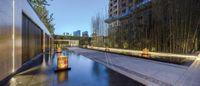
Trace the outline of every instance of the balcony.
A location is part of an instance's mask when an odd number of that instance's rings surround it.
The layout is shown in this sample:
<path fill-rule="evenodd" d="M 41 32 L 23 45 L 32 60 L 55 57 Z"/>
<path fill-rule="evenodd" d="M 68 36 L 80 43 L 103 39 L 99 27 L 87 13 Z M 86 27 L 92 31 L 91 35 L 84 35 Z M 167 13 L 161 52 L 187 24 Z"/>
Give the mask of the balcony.
<path fill-rule="evenodd" d="M 139 3 L 132 7 L 137 8 L 147 4 L 151 2 L 151 0 L 144 0 L 143 2 Z"/>
<path fill-rule="evenodd" d="M 124 13 L 123 13 L 119 16 L 111 17 L 105 20 L 106 23 L 110 23 L 117 20 L 127 17 L 128 15 L 132 13 L 137 9 L 141 7 L 149 4 L 150 2 L 151 4 L 151 0 L 144 0 L 144 1 L 135 5 L 134 5 L 128 10 Z"/>

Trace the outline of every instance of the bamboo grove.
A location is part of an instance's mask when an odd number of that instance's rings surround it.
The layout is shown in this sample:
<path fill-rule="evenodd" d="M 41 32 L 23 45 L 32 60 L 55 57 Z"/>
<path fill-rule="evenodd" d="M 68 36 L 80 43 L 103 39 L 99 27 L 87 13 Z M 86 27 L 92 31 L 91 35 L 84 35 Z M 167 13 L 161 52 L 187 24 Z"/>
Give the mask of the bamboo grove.
<path fill-rule="evenodd" d="M 149 6 L 145 6 L 138 9 L 137 9 L 127 17 L 119 20 L 121 22 L 122 22 L 119 26 L 111 27 L 108 28 L 108 36 L 106 40 L 107 47 L 120 48 L 130 49 L 137 50 L 141 50 L 145 48 L 147 48 L 151 51 L 159 52 L 178 53 L 193 53 L 199 50 L 200 50 L 200 0 L 152 0 L 150 5 Z M 101 46 L 105 46 L 105 42 L 104 40 L 104 45 Z"/>

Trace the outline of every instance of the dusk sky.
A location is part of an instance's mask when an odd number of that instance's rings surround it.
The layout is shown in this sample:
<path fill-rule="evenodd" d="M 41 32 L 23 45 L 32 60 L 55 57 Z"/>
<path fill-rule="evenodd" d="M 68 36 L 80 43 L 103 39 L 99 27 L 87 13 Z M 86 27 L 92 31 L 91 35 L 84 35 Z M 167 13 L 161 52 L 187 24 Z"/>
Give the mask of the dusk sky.
<path fill-rule="evenodd" d="M 81 32 L 86 31 L 88 31 L 90 36 L 91 32 L 91 17 L 95 16 L 97 13 L 101 13 L 105 14 L 106 10 L 108 7 L 108 0 L 52 0 L 54 1 L 49 1 L 50 5 L 50 6 L 47 7 L 49 11 L 49 12 L 54 14 L 54 23 L 56 24 L 55 27 L 55 34 L 63 34 L 63 32 L 68 32 L 71 34 L 74 32 L 72 31 L 81 30 Z"/>

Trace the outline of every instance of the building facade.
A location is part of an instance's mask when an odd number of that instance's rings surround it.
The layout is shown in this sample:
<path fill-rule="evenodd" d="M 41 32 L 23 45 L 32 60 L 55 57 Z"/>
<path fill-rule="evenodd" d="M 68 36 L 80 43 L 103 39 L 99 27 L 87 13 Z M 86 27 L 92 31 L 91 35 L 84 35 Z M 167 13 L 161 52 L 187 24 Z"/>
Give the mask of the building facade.
<path fill-rule="evenodd" d="M 73 36 L 81 37 L 79 36 L 81 36 L 81 32 L 82 31 L 78 30 L 73 32 Z"/>
<path fill-rule="evenodd" d="M 63 46 L 61 47 L 70 46 L 79 46 L 79 40 L 74 40 L 60 39 L 55 39 L 54 42 L 54 47 L 56 48 L 58 46 Z"/>
<path fill-rule="evenodd" d="M 109 24 L 110 27 L 121 26 L 119 25 L 128 23 L 129 19 L 130 21 L 131 14 L 135 13 L 134 14 L 140 13 L 137 11 L 141 10 L 139 11 L 145 12 L 149 10 L 148 8 L 152 7 L 151 6 L 151 2 L 153 1 L 149 0 L 110 0 L 109 5 L 109 18 L 104 21 Z"/>

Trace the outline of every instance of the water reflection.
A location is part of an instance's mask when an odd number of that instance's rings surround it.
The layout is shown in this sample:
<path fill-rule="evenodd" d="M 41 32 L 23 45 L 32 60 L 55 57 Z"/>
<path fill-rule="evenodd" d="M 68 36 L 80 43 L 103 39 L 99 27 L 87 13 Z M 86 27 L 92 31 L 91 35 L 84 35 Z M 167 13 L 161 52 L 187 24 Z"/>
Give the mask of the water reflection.
<path fill-rule="evenodd" d="M 46 58 L 46 56 L 47 55 L 43 54 L 42 67 L 44 69 L 47 67 L 46 60 L 45 56 Z"/>
<path fill-rule="evenodd" d="M 68 80 L 68 71 L 64 70 L 66 71 L 58 71 L 57 74 L 58 83 L 62 83 Z"/>
<path fill-rule="evenodd" d="M 106 71 L 105 67 L 101 65 L 96 62 L 93 62 L 93 64 L 92 71 L 95 76 L 98 77 L 102 76 L 104 73 L 104 71 Z"/>
<path fill-rule="evenodd" d="M 22 85 L 27 86 L 27 85 L 30 86 L 55 86 L 143 86 L 143 85 L 135 81 L 107 68 L 103 65 L 95 62 L 79 54 L 80 55 L 75 54 L 71 52 L 64 51 L 62 54 L 56 53 L 55 52 L 54 56 L 49 58 L 48 54 L 44 56 L 43 59 L 41 66 L 39 66 L 43 69 L 37 68 L 35 68 L 30 71 L 25 72 L 27 73 L 20 74 L 16 76 L 14 82 L 13 80 L 12 86 L 16 86 L 13 84 L 17 83 L 15 82 L 16 81 L 21 82 Z M 55 68 L 57 67 L 57 56 L 59 55 L 67 55 L 69 59 L 69 65 L 71 68 L 71 70 L 67 70 L 63 71 L 55 72 Z M 45 65 L 47 61 L 48 63 L 50 58 L 51 65 Z M 44 59 L 48 58 L 48 60 L 46 60 Z M 45 67 L 47 68 L 43 68 L 43 66 Z"/>
<path fill-rule="evenodd" d="M 51 63 L 52 56 L 50 54 L 48 57 L 48 65 L 51 65 L 52 61 Z"/>
<path fill-rule="evenodd" d="M 71 71 L 65 71 L 59 74 L 57 73 L 58 78 L 57 79 L 59 85 L 76 86 L 112 86 L 143 86 L 143 85 L 124 76 L 111 70 L 107 68 L 103 65 L 93 61 L 80 55 L 81 54 L 75 54 L 71 52 L 64 51 L 63 54 L 63 55 L 67 55 L 69 58 L 69 66 L 72 68 Z M 55 60 L 57 59 L 55 59 L 57 55 L 55 53 L 55 57 L 54 60 Z M 57 61 L 53 61 L 55 62 Z"/>

